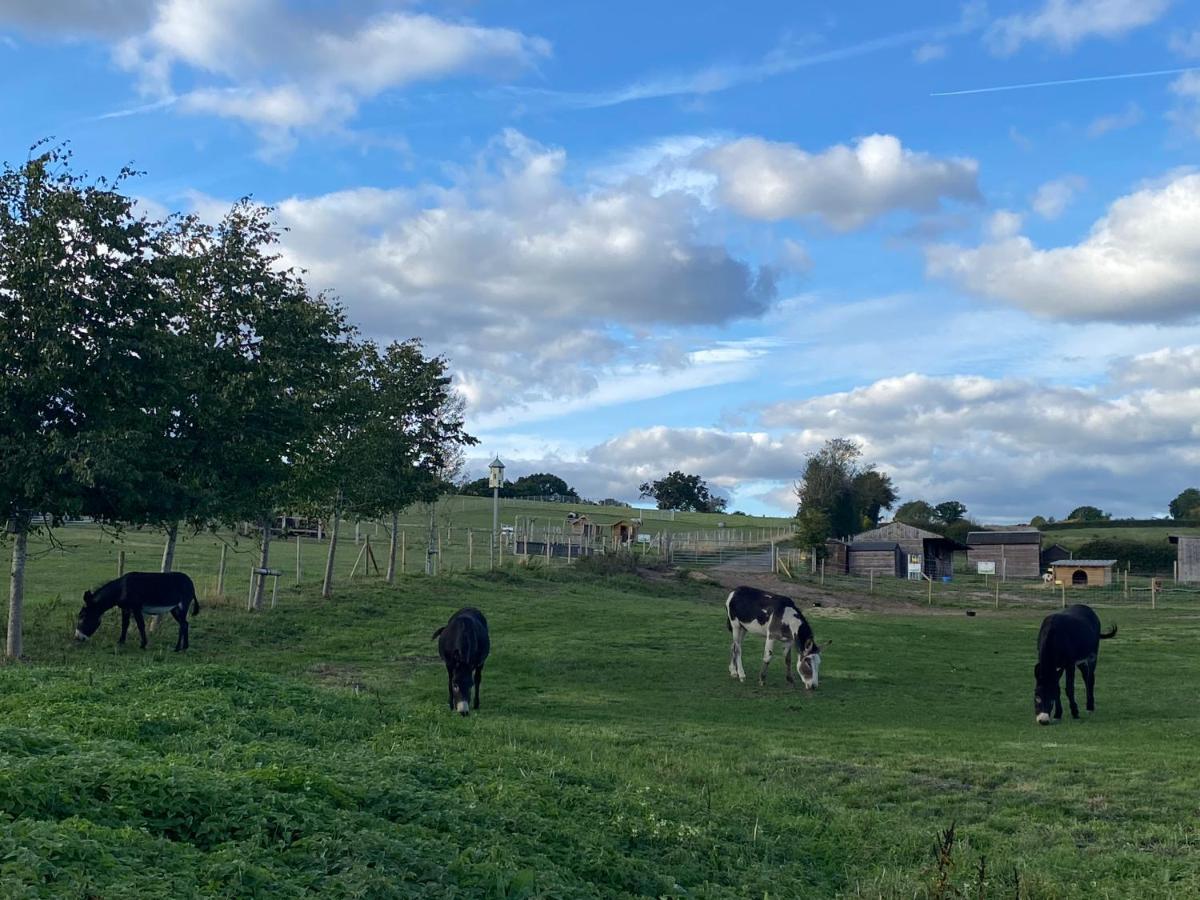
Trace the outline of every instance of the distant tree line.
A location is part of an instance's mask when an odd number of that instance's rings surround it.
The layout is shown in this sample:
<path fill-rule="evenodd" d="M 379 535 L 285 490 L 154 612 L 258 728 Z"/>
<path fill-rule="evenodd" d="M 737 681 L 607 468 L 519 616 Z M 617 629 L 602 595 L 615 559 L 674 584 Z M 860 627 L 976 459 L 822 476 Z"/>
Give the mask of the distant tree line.
<path fill-rule="evenodd" d="M 170 570 L 177 531 L 253 521 L 261 526 L 260 566 L 268 566 L 272 523 L 281 511 L 327 516 L 333 524 L 323 592 L 329 595 L 338 518 L 348 514 L 392 516 L 413 503 L 436 499 L 461 463 L 461 448 L 476 441 L 464 431 L 462 402 L 452 389 L 445 359 L 427 355 L 416 340 L 381 347 L 360 338 L 332 297 L 311 293 L 298 273 L 281 263 L 271 211 L 247 201 L 237 202 L 216 225 L 191 217 L 147 218 L 126 190 L 132 171 L 93 181 L 73 173 L 68 151 L 37 146 L 26 163 L 0 169 L 0 517 L 12 556 L 6 654 L 21 656 L 24 576 L 29 534 L 41 520 L 88 516 L 104 523 L 158 527 L 166 534 L 163 569 Z M 262 604 L 262 579 L 251 602 Z"/>

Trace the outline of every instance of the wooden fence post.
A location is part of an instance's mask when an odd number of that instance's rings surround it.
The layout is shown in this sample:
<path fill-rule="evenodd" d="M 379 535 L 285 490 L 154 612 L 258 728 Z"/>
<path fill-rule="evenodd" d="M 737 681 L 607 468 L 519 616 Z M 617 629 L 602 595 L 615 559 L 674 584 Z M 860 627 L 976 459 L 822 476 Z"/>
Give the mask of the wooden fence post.
<path fill-rule="evenodd" d="M 401 529 L 401 573 L 406 574 L 406 531 Z"/>
<path fill-rule="evenodd" d="M 467 548 L 468 556 L 467 567 L 468 571 L 471 571 L 473 564 L 473 531 L 468 528 L 467 531 Z"/>
<path fill-rule="evenodd" d="M 296 552 L 295 575 L 295 582 L 298 587 L 301 583 L 302 576 L 301 559 L 301 536 L 297 533 L 296 540 Z"/>
<path fill-rule="evenodd" d="M 118 556 L 117 577 L 119 578 L 124 575 L 126 562 L 126 550 L 119 550 Z"/>
<path fill-rule="evenodd" d="M 220 597 L 224 597 L 224 582 L 226 570 L 227 556 L 228 545 L 223 542 L 221 548 L 218 575 L 217 573 L 216 596 Z"/>

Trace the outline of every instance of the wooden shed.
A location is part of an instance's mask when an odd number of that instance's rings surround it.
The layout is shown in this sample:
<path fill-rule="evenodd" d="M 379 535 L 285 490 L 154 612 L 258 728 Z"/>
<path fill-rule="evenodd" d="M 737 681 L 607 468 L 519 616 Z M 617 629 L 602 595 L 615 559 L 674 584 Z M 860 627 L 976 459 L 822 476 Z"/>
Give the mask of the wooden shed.
<path fill-rule="evenodd" d="M 898 522 L 892 522 L 854 536 L 850 546 L 852 552 L 855 544 L 884 542 L 897 544 L 905 557 L 897 573 L 898 577 L 908 577 L 911 570 L 918 579 L 922 575 L 937 579 L 953 574 L 953 552 L 967 549 L 964 545 L 931 531 Z"/>
<path fill-rule="evenodd" d="M 1104 587 L 1114 582 L 1112 570 L 1117 560 L 1063 560 L 1051 564 L 1055 584 L 1061 584 L 1072 587 Z"/>
<path fill-rule="evenodd" d="M 1195 584 L 1200 583 L 1200 535 L 1173 535 L 1169 537 L 1170 543 L 1177 545 L 1176 579 L 1179 584 Z"/>
<path fill-rule="evenodd" d="M 635 543 L 641 524 L 641 519 L 620 519 L 610 524 L 610 540 L 613 545 L 623 545 Z"/>
<path fill-rule="evenodd" d="M 847 545 L 848 569 L 849 574 L 866 577 L 875 576 L 904 577 L 906 556 L 899 544 L 894 541 L 856 541 Z"/>
<path fill-rule="evenodd" d="M 970 532 L 967 537 L 968 561 L 971 571 L 978 571 L 978 563 L 994 563 L 994 575 L 1006 578 L 1039 578 L 1042 572 L 1041 551 L 1042 534 L 1036 530 L 1011 530 Z"/>

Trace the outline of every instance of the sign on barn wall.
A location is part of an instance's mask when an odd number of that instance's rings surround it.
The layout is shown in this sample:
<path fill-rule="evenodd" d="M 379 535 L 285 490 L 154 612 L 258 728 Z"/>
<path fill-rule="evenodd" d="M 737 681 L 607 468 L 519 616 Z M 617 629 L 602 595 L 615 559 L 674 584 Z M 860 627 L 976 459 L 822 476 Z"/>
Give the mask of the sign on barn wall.
<path fill-rule="evenodd" d="M 908 580 L 920 580 L 923 574 L 922 563 L 922 554 L 908 554 L 908 566 L 907 568 Z"/>
<path fill-rule="evenodd" d="M 981 561 L 977 561 L 977 574 L 984 575 L 996 575 L 996 563 L 994 560 L 990 561 Z"/>

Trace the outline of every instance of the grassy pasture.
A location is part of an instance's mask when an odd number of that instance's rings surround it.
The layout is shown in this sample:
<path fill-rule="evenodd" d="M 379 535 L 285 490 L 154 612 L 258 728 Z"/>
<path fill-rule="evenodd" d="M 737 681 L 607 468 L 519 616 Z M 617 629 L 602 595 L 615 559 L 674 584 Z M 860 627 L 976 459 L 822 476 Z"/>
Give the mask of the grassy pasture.
<path fill-rule="evenodd" d="M 1101 609 L 1122 632 L 1102 650 L 1095 716 L 1042 729 L 1032 725 L 1031 668 L 1039 611 L 917 616 L 835 609 L 813 611 L 818 638 L 832 641 L 815 695 L 787 688 L 777 659 L 766 689 L 729 680 L 720 591 L 674 580 L 604 579 L 556 571 L 404 578 L 395 588 L 361 583 L 323 604 L 309 587 L 285 590 L 274 612 L 250 615 L 238 601 L 207 603 L 193 626 L 192 651 L 173 655 L 174 625 L 166 623 L 146 651 L 115 647 L 114 617 L 82 648 L 66 641 L 76 603 L 43 590 L 30 600 L 28 663 L 0 668 L 0 895 L 7 897 L 912 897 L 1183 897 L 1200 895 L 1197 741 L 1200 616 L 1190 605 L 1164 610 Z M 495 638 L 479 715 L 460 720 L 445 709 L 445 676 L 428 635 L 453 609 L 469 602 L 487 611 Z M 87 566 L 37 561 L 42 586 L 76 582 Z M 934 841 L 953 821 L 957 839 L 942 870 L 934 863 Z M 750 639 L 746 651 L 751 673 L 761 645 Z"/>
<path fill-rule="evenodd" d="M 1043 533 L 1043 546 L 1049 546 L 1056 543 L 1073 550 L 1090 541 L 1109 539 L 1130 540 L 1159 545 L 1165 545 L 1172 534 L 1200 535 L 1200 528 L 1184 526 L 1172 526 L 1168 521 L 1161 527 L 1139 526 L 1120 527 L 1067 529 L 1057 530 L 1050 526 Z"/>

